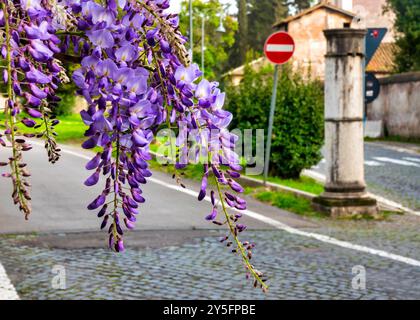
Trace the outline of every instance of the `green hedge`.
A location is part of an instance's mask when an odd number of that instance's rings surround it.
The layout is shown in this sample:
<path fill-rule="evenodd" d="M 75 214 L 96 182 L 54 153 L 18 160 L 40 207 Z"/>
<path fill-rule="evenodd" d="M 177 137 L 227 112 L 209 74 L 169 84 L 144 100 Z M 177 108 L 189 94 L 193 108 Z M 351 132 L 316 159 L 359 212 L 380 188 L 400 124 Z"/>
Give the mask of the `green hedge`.
<path fill-rule="evenodd" d="M 270 175 L 286 178 L 297 178 L 303 169 L 316 165 L 321 159 L 320 150 L 323 144 L 324 137 L 323 106 L 323 89 L 321 81 L 305 80 L 298 74 L 293 72 L 285 65 L 279 79 L 277 102 L 274 123 L 270 167 Z M 253 71 L 248 67 L 245 72 L 245 76 L 240 85 L 236 87 L 227 85 L 226 90 L 228 99 L 226 108 L 234 114 L 232 128 L 247 129 L 264 129 L 267 135 L 268 121 L 273 81 L 273 68 L 270 66 L 258 72 Z"/>
<path fill-rule="evenodd" d="M 54 110 L 54 114 L 58 116 L 65 116 L 73 114 L 74 106 L 75 108 L 76 98 L 75 93 L 69 93 L 65 91 L 61 91 L 57 92 L 58 95 L 61 99 L 57 106 Z"/>

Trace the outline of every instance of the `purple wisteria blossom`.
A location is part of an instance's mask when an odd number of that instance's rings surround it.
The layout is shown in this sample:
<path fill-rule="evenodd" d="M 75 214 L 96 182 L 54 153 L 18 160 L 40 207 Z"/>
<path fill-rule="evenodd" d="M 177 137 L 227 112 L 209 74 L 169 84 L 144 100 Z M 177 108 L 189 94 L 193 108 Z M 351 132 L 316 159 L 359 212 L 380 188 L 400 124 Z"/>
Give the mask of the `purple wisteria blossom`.
<path fill-rule="evenodd" d="M 2 146 L 8 140 L 13 150 L 12 155 L 9 159 L 10 174 L 4 175 L 12 180 L 13 186 L 12 198 L 27 218 L 31 211 L 28 176 L 30 176 L 27 166 L 23 161 L 23 152 L 28 151 L 32 148 L 25 138 L 44 138 L 49 160 L 54 163 L 59 157 L 58 148 L 55 142 L 53 127 L 59 122 L 51 117 L 51 111 L 59 100 L 55 92 L 62 80 L 64 70 L 55 59 L 54 55 L 61 51 L 58 46 L 61 40 L 55 35 L 56 30 L 52 26 L 53 15 L 50 6 L 46 6 L 41 0 L 30 0 L 10 1 L 2 0 L 0 12 L 0 31 L 6 39 L 1 44 L 1 54 L 7 67 L 3 70 L 3 79 L 7 89 L 7 103 L 5 111 L 5 130 L 0 135 Z M 19 120 L 25 127 L 32 128 L 33 133 L 20 133 L 17 126 Z"/>
<path fill-rule="evenodd" d="M 80 59 L 80 65 L 70 77 L 78 88 L 77 93 L 86 99 L 88 107 L 80 113 L 87 128 L 83 148 L 96 150 L 86 165 L 87 175 L 84 183 L 87 187 L 100 185 L 103 189 L 86 207 L 101 219 L 100 228 L 108 231 L 108 245 L 116 252 L 125 251 L 123 233 L 134 228 L 145 201 L 142 190 L 152 174 L 148 165 L 152 157 L 150 146 L 159 127 L 179 127 L 179 135 L 174 142 L 176 149 L 172 165 L 176 181 L 182 186 L 181 177 L 182 171 L 189 163 L 188 151 L 193 144 L 197 147 L 192 156 L 195 161 L 207 156 L 208 162 L 203 167 L 203 177 L 198 197 L 199 202 L 210 196 L 211 208 L 203 218 L 216 225 L 226 226 L 228 235 L 220 241 L 242 258 L 247 273 L 253 276 L 256 285 L 267 288 L 262 274 L 250 264 L 252 243 L 239 241 L 238 235 L 247 228 L 239 222 L 247 203 L 237 195 L 244 191 L 242 186 L 234 180 L 240 177 L 239 157 L 233 150 L 238 138 L 228 131 L 233 115 L 223 109 L 225 94 L 220 91 L 217 83 L 206 80 L 196 64 L 191 64 L 184 44 L 187 39 L 180 34 L 178 16 L 166 12 L 170 0 L 60 0 L 54 1 L 32 0 L 1 0 L 0 29 L 7 31 L 6 41 L 1 46 L 1 53 L 8 65 L 2 77 L 9 90 L 6 113 L 8 120 L 5 131 L 0 134 L 0 145 L 5 145 L 5 138 L 11 142 L 13 150 L 17 152 L 8 163 L 12 171 L 3 175 L 12 179 L 14 184 L 13 199 L 28 216 L 30 211 L 26 164 L 21 163 L 21 152 L 32 148 L 24 139 L 16 138 L 17 130 L 15 119 L 19 119 L 24 125 L 35 130 L 29 137 L 44 138 L 50 161 L 58 161 L 59 151 L 53 139 L 52 128 L 59 123 L 50 113 L 60 100 L 54 93 L 67 78 L 60 59 Z M 19 12 L 20 19 L 10 19 L 10 12 Z M 44 125 L 44 131 L 36 131 Z"/>

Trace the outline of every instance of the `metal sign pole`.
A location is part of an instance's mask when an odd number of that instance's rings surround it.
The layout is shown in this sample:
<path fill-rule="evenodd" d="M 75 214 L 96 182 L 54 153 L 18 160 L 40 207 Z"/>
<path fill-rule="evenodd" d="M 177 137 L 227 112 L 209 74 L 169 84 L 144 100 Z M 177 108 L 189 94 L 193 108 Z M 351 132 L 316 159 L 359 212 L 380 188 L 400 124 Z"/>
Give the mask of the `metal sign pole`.
<path fill-rule="evenodd" d="M 363 78 L 362 77 L 363 92 L 364 96 L 363 97 L 363 129 L 364 133 L 366 132 L 367 116 L 366 92 L 366 78 L 367 58 L 366 59 L 367 52 L 367 48 L 366 39 L 365 37 L 363 52 L 364 55 L 362 63 L 362 70 L 363 70 L 362 74 Z"/>
<path fill-rule="evenodd" d="M 205 68 L 204 64 L 205 60 L 204 56 L 205 48 L 205 16 L 203 13 L 202 18 L 202 40 L 201 57 L 201 70 L 203 73 L 203 77 L 205 72 L 204 66 Z"/>
<path fill-rule="evenodd" d="M 189 0 L 189 29 L 190 47 L 190 53 L 191 63 L 193 63 L 193 51 L 194 47 L 193 40 L 193 7 L 192 0 Z"/>
<path fill-rule="evenodd" d="M 364 102 L 363 123 L 363 127 L 366 131 L 367 119 L 367 102 L 368 104 L 366 93 L 367 90 L 366 85 L 366 70 L 370 62 L 373 58 L 388 30 L 387 28 L 368 28 L 366 37 L 365 35 L 364 47 L 363 54 L 364 52 L 363 67 L 363 78 Z"/>
<path fill-rule="evenodd" d="M 274 79 L 271 103 L 270 109 L 269 124 L 267 138 L 265 157 L 264 176 L 264 185 L 267 185 L 267 182 L 269 170 L 269 163 L 270 159 L 272 138 L 273 126 L 276 104 L 279 70 L 279 66 L 285 63 L 291 59 L 295 50 L 295 43 L 292 37 L 286 32 L 281 31 L 271 34 L 266 41 L 264 48 L 265 55 L 269 61 L 275 64 Z"/>
<path fill-rule="evenodd" d="M 271 151 L 272 134 L 273 128 L 274 117 L 276 104 L 277 92 L 278 81 L 279 69 L 279 65 L 275 66 L 274 76 L 274 80 L 272 96 L 270 110 L 269 124 L 267 137 L 266 150 L 265 156 L 264 177 L 264 185 L 266 185 L 268 176 L 269 168 L 269 163 Z"/>

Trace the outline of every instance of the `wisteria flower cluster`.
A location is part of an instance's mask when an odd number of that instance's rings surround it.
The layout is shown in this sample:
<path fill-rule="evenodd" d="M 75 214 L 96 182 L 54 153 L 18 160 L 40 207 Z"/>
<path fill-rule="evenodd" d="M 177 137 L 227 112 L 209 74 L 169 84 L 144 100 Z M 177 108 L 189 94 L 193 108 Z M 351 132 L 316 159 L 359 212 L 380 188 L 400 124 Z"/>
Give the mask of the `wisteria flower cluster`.
<path fill-rule="evenodd" d="M 41 2 L 27 1 L 15 2 L 1 1 L 2 8 L 0 12 L 1 56 L 6 62 L 2 75 L 7 88 L 7 99 L 5 107 L 6 118 L 4 125 L 6 129 L 0 135 L 0 145 L 6 146 L 4 137 L 12 143 L 12 153 L 7 162 L 1 162 L 0 166 L 10 165 L 12 171 L 1 175 L 12 178 L 13 184 L 13 201 L 18 205 L 27 218 L 31 210 L 30 206 L 29 183 L 27 179 L 30 175 L 23 160 L 22 153 L 31 149 L 30 144 L 26 142 L 25 138 L 32 137 L 44 138 L 49 160 L 54 163 L 59 157 L 59 151 L 54 139 L 54 126 L 59 122 L 51 117 L 51 111 L 60 99 L 54 94 L 59 84 L 68 81 L 60 62 L 54 55 L 60 53 L 60 38 L 56 35 L 57 27 L 52 22 L 51 18 L 52 13 L 50 5 L 41 6 Z M 17 125 L 17 118 L 26 127 L 33 128 L 32 133 L 28 133 L 18 138 Z M 35 119 L 39 119 L 38 123 Z"/>
<path fill-rule="evenodd" d="M 184 44 L 186 40 L 179 31 L 178 16 L 166 12 L 170 0 L 1 0 L 2 9 L 0 13 L 1 53 L 5 61 L 3 79 L 7 88 L 4 129 L 0 137 L 0 144 L 13 150 L 8 162 L 1 162 L 0 166 L 10 166 L 11 171 L 2 174 L 12 179 L 14 187 L 13 198 L 27 217 L 30 212 L 28 172 L 21 153 L 31 148 L 30 143 L 24 139 L 35 137 L 44 139 L 50 162 L 56 162 L 59 157 L 59 150 L 54 140 L 54 126 L 59 123 L 51 114 L 60 99 L 54 93 L 60 85 L 68 80 L 62 61 L 66 59 L 79 62 L 80 66 L 70 77 L 78 88 L 77 92 L 87 100 L 88 108 L 80 113 L 87 127 L 83 148 L 101 150 L 85 165 L 89 173 L 84 185 L 93 186 L 103 181 L 103 190 L 88 206 L 101 220 L 101 228 L 109 230 L 108 246 L 117 252 L 124 251 L 123 237 L 125 230 L 134 228 L 141 205 L 145 201 L 141 188 L 152 174 L 148 164 L 152 158 L 150 147 L 158 128 L 178 128 L 179 138 L 168 143 L 175 146 L 174 177 L 180 183 L 182 171 L 188 164 L 185 154 L 193 141 L 197 147 L 196 158 L 206 156 L 210 161 L 204 165 L 203 177 L 198 201 L 208 196 L 212 204 L 210 212 L 205 218 L 217 225 L 226 226 L 229 234 L 220 241 L 242 258 L 248 275 L 254 279 L 254 285 L 267 289 L 263 275 L 250 264 L 254 244 L 240 241 L 238 237 L 247 227 L 240 223 L 241 210 L 246 210 L 246 201 L 239 196 L 243 189 L 236 179 L 242 169 L 237 155 L 233 150 L 237 138 L 226 130 L 233 116 L 223 109 L 225 95 L 218 88 L 218 83 L 205 80 L 196 64 L 191 64 Z M 18 122 L 33 129 L 33 133 L 20 134 Z M 210 178 L 216 190 L 210 190 Z M 188 141 L 181 138 L 188 135 Z"/>

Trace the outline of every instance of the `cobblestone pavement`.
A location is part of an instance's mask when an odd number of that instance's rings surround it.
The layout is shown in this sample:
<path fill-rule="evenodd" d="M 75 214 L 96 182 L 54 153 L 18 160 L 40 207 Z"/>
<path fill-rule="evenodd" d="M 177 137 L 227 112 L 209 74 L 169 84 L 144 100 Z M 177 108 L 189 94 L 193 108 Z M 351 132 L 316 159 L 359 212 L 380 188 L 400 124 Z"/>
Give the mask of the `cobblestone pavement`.
<path fill-rule="evenodd" d="M 334 246 L 311 239 L 289 234 L 283 231 L 263 230 L 248 231 L 247 236 L 258 244 L 255 253 L 255 264 L 269 276 L 270 291 L 266 294 L 256 289 L 246 280 L 238 257 L 233 255 L 217 241 L 221 231 L 206 231 L 206 234 L 188 236 L 192 231 L 172 231 L 173 240 L 158 246 L 153 239 L 166 231 L 143 231 L 137 232 L 156 245 L 133 246 L 119 256 L 103 248 L 83 248 L 83 240 L 92 245 L 90 237 L 97 238 L 97 233 L 83 233 L 82 240 L 72 247 L 71 242 L 78 238 L 77 234 L 48 235 L 43 239 L 43 235 L 0 236 L 1 253 L 0 259 L 22 299 L 420 299 L 420 268 L 376 256 Z M 366 269 L 366 290 L 352 290 L 352 268 L 360 265 Z M 65 267 L 67 289 L 52 289 L 53 269 L 57 264 Z M 419 249 L 417 240 L 414 249 Z"/>
<path fill-rule="evenodd" d="M 414 210 L 420 210 L 420 154 L 412 152 L 405 152 L 397 148 L 391 148 L 375 143 L 365 143 L 365 175 L 369 190 L 371 192 L 400 203 Z M 325 163 L 322 163 L 313 170 L 323 174 L 325 173 Z"/>
<path fill-rule="evenodd" d="M 420 217 L 410 214 L 403 215 L 393 215 L 383 221 L 368 221 L 364 220 L 356 221 L 352 220 L 348 221 L 324 219 L 321 220 L 318 228 L 309 228 L 311 231 L 333 237 L 338 239 L 365 246 L 390 252 L 418 260 L 420 260 Z"/>

